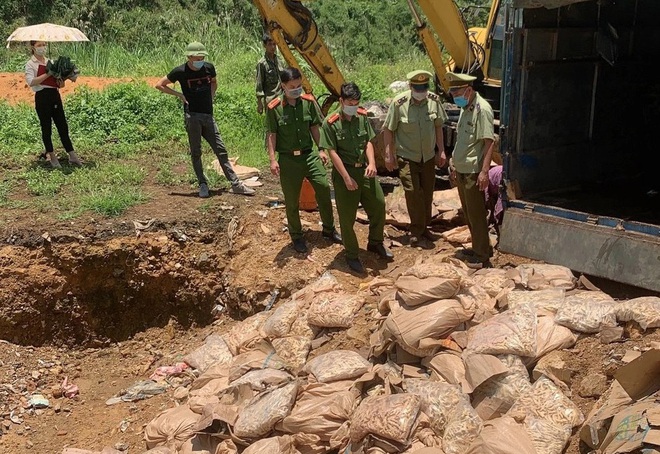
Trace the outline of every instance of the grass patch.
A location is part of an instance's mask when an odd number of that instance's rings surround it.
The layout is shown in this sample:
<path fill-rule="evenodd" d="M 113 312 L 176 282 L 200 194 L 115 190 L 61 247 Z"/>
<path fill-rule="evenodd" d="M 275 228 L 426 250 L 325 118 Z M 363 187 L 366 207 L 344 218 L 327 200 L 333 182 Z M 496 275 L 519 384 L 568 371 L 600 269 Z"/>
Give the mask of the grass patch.
<path fill-rule="evenodd" d="M 0 181 L 0 206 L 4 207 L 8 204 L 9 200 L 9 195 L 11 191 L 11 183 L 8 181 Z"/>
<path fill-rule="evenodd" d="M 146 173 L 144 169 L 132 163 L 122 163 L 110 162 L 97 168 L 81 169 L 72 175 L 70 179 L 70 185 L 77 202 L 72 208 L 72 212 L 78 214 L 83 211 L 90 211 L 107 216 L 116 216 L 121 214 L 129 208 L 147 200 L 147 197 L 141 189 Z"/>
<path fill-rule="evenodd" d="M 36 196 L 53 196 L 59 192 L 66 181 L 66 178 L 63 172 L 59 170 L 50 170 L 40 167 L 35 167 L 35 168 L 27 170 L 23 173 L 23 177 L 26 183 L 29 193 Z"/>

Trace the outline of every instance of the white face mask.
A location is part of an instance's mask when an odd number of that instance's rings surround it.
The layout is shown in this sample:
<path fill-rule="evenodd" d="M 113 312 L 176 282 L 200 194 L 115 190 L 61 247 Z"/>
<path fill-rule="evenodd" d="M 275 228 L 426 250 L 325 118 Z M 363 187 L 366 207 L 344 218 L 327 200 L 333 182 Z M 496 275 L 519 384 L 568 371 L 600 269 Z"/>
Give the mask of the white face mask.
<path fill-rule="evenodd" d="M 38 56 L 42 56 L 46 55 L 46 52 L 47 50 L 45 46 L 41 46 L 39 47 L 35 47 L 34 50 L 34 54 Z"/>
<path fill-rule="evenodd" d="M 303 92 L 303 88 L 301 87 L 297 87 L 299 88 L 291 89 L 285 89 L 286 93 L 286 96 L 292 99 L 296 99 L 300 97 L 301 96 Z"/>
<path fill-rule="evenodd" d="M 343 113 L 348 116 L 353 116 L 357 114 L 357 111 L 359 106 L 355 105 L 356 106 L 343 105 L 342 108 Z"/>
<path fill-rule="evenodd" d="M 412 96 L 415 100 L 420 101 L 426 99 L 428 95 L 428 91 L 422 91 L 420 92 L 412 90 Z"/>

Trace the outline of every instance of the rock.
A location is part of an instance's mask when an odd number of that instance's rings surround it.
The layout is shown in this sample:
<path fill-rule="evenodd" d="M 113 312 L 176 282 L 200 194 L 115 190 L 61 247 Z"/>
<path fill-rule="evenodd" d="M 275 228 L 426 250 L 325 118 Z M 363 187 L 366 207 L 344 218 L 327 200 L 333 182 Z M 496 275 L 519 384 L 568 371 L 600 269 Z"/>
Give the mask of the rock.
<path fill-rule="evenodd" d="M 591 373 L 584 377 L 579 386 L 578 390 L 578 394 L 582 397 L 600 397 L 606 391 L 608 387 L 607 382 L 607 377 L 600 373 Z"/>
<path fill-rule="evenodd" d="M 127 443 L 123 442 L 118 442 L 114 445 L 114 449 L 118 450 L 119 451 L 128 451 L 129 446 Z"/>
<path fill-rule="evenodd" d="M 624 328 L 619 326 L 614 327 L 606 327 L 601 330 L 599 336 L 600 342 L 604 344 L 608 344 L 614 342 L 621 341 L 623 340 Z"/>
<path fill-rule="evenodd" d="M 568 367 L 562 357 L 562 352 L 558 351 L 553 351 L 541 358 L 534 369 L 532 374 L 535 381 L 543 375 L 555 381 L 556 379 L 570 386 L 572 378 L 576 371 Z"/>

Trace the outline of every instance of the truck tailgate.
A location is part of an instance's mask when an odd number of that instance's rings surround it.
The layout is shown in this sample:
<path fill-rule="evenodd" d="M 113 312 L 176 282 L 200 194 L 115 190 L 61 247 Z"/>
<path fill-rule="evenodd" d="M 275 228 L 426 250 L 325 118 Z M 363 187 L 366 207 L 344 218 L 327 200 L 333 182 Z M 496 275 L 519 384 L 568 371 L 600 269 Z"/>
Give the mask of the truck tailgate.
<path fill-rule="evenodd" d="M 544 261 L 548 263 L 565 265 L 575 271 L 601 277 L 655 291 L 660 291 L 660 226 L 626 221 L 609 217 L 600 217 L 555 207 L 518 201 L 510 201 L 504 217 L 499 244 L 500 251 Z"/>

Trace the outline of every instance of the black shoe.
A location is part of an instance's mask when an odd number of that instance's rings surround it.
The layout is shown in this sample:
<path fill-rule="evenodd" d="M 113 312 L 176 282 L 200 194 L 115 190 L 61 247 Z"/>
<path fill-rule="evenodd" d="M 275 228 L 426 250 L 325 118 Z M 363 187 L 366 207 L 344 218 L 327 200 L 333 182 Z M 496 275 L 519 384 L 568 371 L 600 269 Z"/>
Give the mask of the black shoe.
<path fill-rule="evenodd" d="M 420 248 L 429 250 L 435 248 L 434 244 L 422 236 L 418 237 L 414 236 L 410 236 L 410 246 L 413 247 L 418 247 Z"/>
<path fill-rule="evenodd" d="M 293 240 L 293 246 L 295 251 L 301 253 L 307 253 L 308 251 L 305 240 L 302 238 L 298 238 Z"/>
<path fill-rule="evenodd" d="M 359 259 L 355 259 L 347 258 L 346 261 L 351 270 L 361 274 L 365 273 L 365 270 L 362 264 Z"/>
<path fill-rule="evenodd" d="M 382 258 L 388 260 L 392 260 L 394 257 L 391 251 L 385 247 L 382 243 L 368 243 L 367 248 L 368 251 L 378 254 Z"/>
<path fill-rule="evenodd" d="M 430 230 L 426 229 L 422 235 L 422 237 L 432 242 L 434 242 L 441 238 Z"/>
<path fill-rule="evenodd" d="M 327 232 L 323 231 L 322 234 L 323 237 L 332 241 L 333 243 L 342 244 L 342 238 L 338 232 L 336 231 L 338 230 L 334 230 L 331 232 Z"/>

